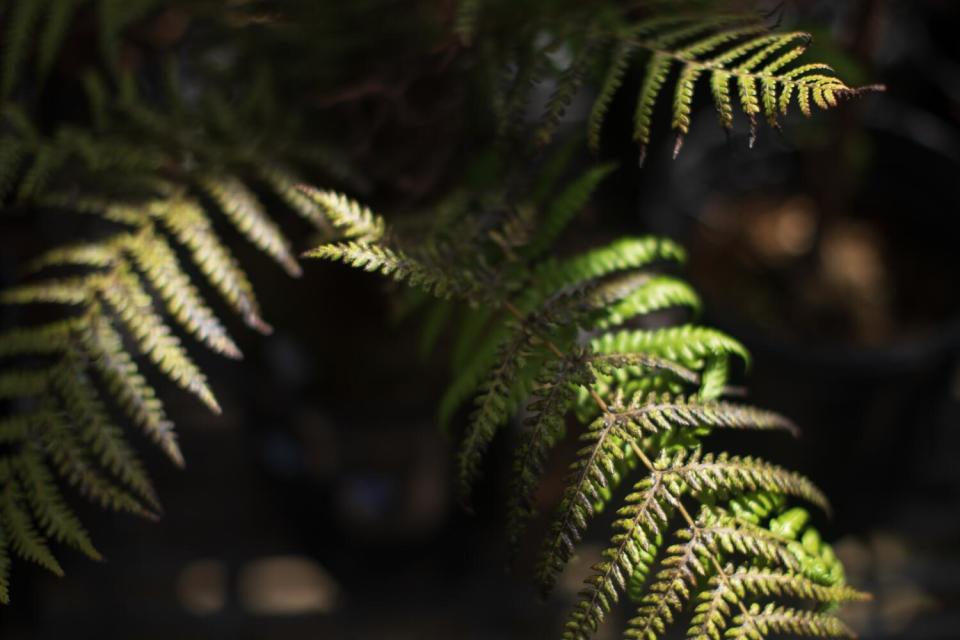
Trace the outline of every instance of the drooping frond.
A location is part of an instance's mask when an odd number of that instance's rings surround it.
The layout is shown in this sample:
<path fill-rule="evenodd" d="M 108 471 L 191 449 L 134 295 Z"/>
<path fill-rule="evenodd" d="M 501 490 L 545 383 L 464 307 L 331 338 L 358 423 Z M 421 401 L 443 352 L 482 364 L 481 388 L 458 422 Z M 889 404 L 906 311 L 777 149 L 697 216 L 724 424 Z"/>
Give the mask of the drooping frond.
<path fill-rule="evenodd" d="M 704 442 L 718 429 L 798 433 L 795 425 L 777 413 L 725 399 L 735 359 L 749 365 L 749 354 L 739 342 L 718 330 L 686 323 L 701 305 L 697 294 L 679 278 L 657 272 L 658 266 L 683 260 L 683 251 L 668 241 L 645 238 L 623 238 L 617 242 L 567 258 L 536 259 L 540 251 L 501 252 L 502 263 L 491 262 L 471 293 L 449 292 L 467 302 L 485 297 L 492 303 L 466 314 L 457 347 L 460 368 L 443 401 L 447 417 L 461 400 L 475 393 L 475 405 L 460 444 L 458 481 L 462 496 L 479 474 L 484 451 L 495 436 L 527 405 L 508 496 L 508 538 L 515 549 L 535 509 L 533 498 L 549 455 L 575 418 L 584 425 L 576 435 L 581 445 L 567 478 L 537 564 L 537 579 L 544 594 L 552 589 L 598 511 L 619 503 L 612 543 L 595 566 L 565 626 L 565 639 L 588 639 L 624 592 L 640 604 L 626 637 L 656 640 L 687 610 L 694 610 L 689 637 L 715 640 L 728 630 L 762 628 L 735 621 L 760 599 L 830 605 L 861 597 L 843 583 L 842 569 L 829 548 L 807 524 L 806 510 L 786 507 L 789 500 L 800 499 L 828 510 L 826 498 L 808 479 L 792 471 L 749 456 L 705 452 Z M 370 251 L 384 251 L 394 239 L 391 232 L 377 225 L 376 240 L 359 239 L 321 246 L 315 252 Z M 339 228 L 370 225 L 373 219 L 348 207 Z M 361 269 L 380 270 L 382 261 L 369 268 L 365 258 L 356 262 Z M 454 258 L 433 252 L 437 267 Z M 619 495 L 623 486 L 634 487 L 623 503 Z M 455 316 L 446 302 L 441 319 Z M 651 314 L 668 309 L 678 311 L 660 318 Z M 549 223 L 542 233 L 556 237 Z M 834 623 L 818 619 L 824 630 Z M 774 618 L 762 622 L 774 630 Z"/>
<path fill-rule="evenodd" d="M 515 548 L 528 520 L 534 513 L 532 495 L 541 478 L 548 454 L 565 434 L 566 416 L 576 397 L 574 387 L 590 385 L 594 377 L 584 356 L 576 352 L 570 356 L 546 365 L 535 383 L 533 399 L 527 406 L 528 417 L 524 420 L 524 433 L 514 458 L 513 479 L 508 500 L 508 536 Z"/>
<path fill-rule="evenodd" d="M 150 368 L 197 397 L 214 412 L 221 411 L 205 375 L 193 357 L 183 334 L 230 358 L 241 358 L 240 350 L 206 299 L 206 289 L 215 290 L 254 329 L 269 333 L 248 278 L 214 228 L 212 219 L 218 212 L 257 247 L 294 275 L 300 274 L 290 246 L 253 191 L 238 175 L 226 172 L 204 174 L 182 183 L 157 178 L 141 196 L 63 195 L 42 191 L 39 181 L 55 180 L 70 160 L 95 175 L 118 166 L 101 160 L 113 147 L 101 140 L 64 133 L 59 138 L 66 141 L 56 162 L 42 159 L 43 145 L 20 156 L 33 162 L 19 177 L 21 196 L 61 211 L 100 216 L 116 230 L 100 238 L 50 250 L 30 263 L 27 280 L 0 294 L 0 302 L 10 305 L 52 305 L 63 310 L 63 320 L 15 328 L 0 336 L 0 399 L 19 399 L 15 413 L 0 422 L 0 439 L 5 446 L 1 461 L 12 479 L 0 517 L 4 561 L 10 551 L 59 572 L 47 542 L 58 541 L 98 558 L 85 530 L 60 493 L 59 484 L 68 484 L 101 506 L 150 517 L 161 508 L 152 483 L 117 419 L 122 415 L 136 425 L 179 466 L 184 462 L 171 419 L 140 367 Z M 268 186 L 293 191 L 292 180 L 276 170 Z M 328 223 L 322 207 L 312 217 L 303 208 L 293 211 L 320 227 Z M 201 275 L 198 282 L 179 255 L 186 254 Z M 5 563 L 0 591 L 7 598 Z M 139 168 L 157 170 L 153 163 Z"/>

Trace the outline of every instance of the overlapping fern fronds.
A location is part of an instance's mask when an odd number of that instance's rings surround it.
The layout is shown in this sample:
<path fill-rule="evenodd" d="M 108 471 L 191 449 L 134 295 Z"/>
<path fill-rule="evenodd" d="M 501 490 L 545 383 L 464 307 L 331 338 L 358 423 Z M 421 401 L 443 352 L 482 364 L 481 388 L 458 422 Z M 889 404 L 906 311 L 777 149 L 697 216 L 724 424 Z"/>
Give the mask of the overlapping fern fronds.
<path fill-rule="evenodd" d="M 670 100 L 671 127 L 675 134 L 674 157 L 679 152 L 690 127 L 698 86 L 708 88 L 721 126 L 730 131 L 737 111 L 747 116 L 752 147 L 761 117 L 776 129 L 780 119 L 795 107 L 808 117 L 814 108 L 831 109 L 842 100 L 882 86 L 850 87 L 826 63 L 802 61 L 812 35 L 801 31 L 781 32 L 770 25 L 770 20 L 760 14 L 725 10 L 723 2 L 711 3 L 706 11 L 699 3 L 645 2 L 637 10 L 622 13 L 609 6 L 595 8 L 573 5 L 535 15 L 540 35 L 511 61 L 501 112 L 507 122 L 521 118 L 530 84 L 550 80 L 555 86 L 543 112 L 535 137 L 540 144 L 548 143 L 571 102 L 584 84 L 596 83 L 597 93 L 587 120 L 588 143 L 595 152 L 599 149 L 603 125 L 613 98 L 621 88 L 631 67 L 642 66 L 641 87 L 635 108 L 634 137 L 640 146 L 642 163 L 653 133 L 656 102 Z M 474 24 L 484 8 L 492 21 L 509 15 L 498 2 L 466 3 L 463 13 Z M 562 53 L 563 63 L 552 62 Z M 604 70 L 594 77 L 593 69 Z"/>
<path fill-rule="evenodd" d="M 50 137 L 35 129 L 25 114 L 13 107 L 6 108 L 1 197 L 23 208 L 38 206 L 101 221 L 91 239 L 53 249 L 33 260 L 22 283 L 0 293 L 1 304 L 48 308 L 53 321 L 17 327 L 0 336 L 0 402 L 6 407 L 0 425 L 0 485 L 4 487 L 0 515 L 0 603 L 9 601 L 10 552 L 61 573 L 49 543 L 61 541 L 93 557 L 99 557 L 61 491 L 67 485 L 104 507 L 152 516 L 160 510 L 158 498 L 123 426 L 135 424 L 177 464 L 184 464 L 173 425 L 150 379 L 157 373 L 193 395 L 215 413 L 221 412 L 213 391 L 183 335 L 226 357 L 240 359 L 241 351 L 207 299 L 209 290 L 219 296 L 255 331 L 270 333 L 247 275 L 212 223 L 219 216 L 292 277 L 301 274 L 292 245 L 260 200 L 264 190 L 319 231 L 330 226 L 322 211 L 295 188 L 298 179 L 251 141 L 233 142 L 223 130 L 216 137 L 202 128 L 202 120 L 184 121 L 127 97 L 101 106 L 100 126 L 94 131 L 63 126 Z"/>
<path fill-rule="evenodd" d="M 373 270 L 436 294 L 485 304 L 466 313 L 459 339 L 469 354 L 450 387 L 454 404 L 470 393 L 475 398 L 458 456 L 458 484 L 465 501 L 479 474 L 483 455 L 496 434 L 523 414 L 508 501 L 508 537 L 515 546 L 535 512 L 534 495 L 556 446 L 567 434 L 572 417 L 576 417 L 579 448 L 542 550 L 536 578 L 545 593 L 550 592 L 597 512 L 612 504 L 618 515 L 610 545 L 585 585 L 564 629 L 565 639 L 589 638 L 624 592 L 638 603 L 626 636 L 648 640 L 661 637 L 682 610 L 694 611 L 687 637 L 715 640 L 723 636 L 761 638 L 786 631 L 830 637 L 851 635 L 833 612 L 838 603 L 866 597 L 844 584 L 842 567 L 808 522 L 807 510 L 787 504 L 795 499 L 828 511 L 827 499 L 808 478 L 761 459 L 705 450 L 711 432 L 728 429 L 797 433 L 794 424 L 775 413 L 723 398 L 736 361 L 748 362 L 748 353 L 734 338 L 695 323 L 700 300 L 685 283 L 661 269 L 682 263 L 683 251 L 669 240 L 631 237 L 567 258 L 540 258 L 538 236 L 556 236 L 570 218 L 562 208 L 547 207 L 499 258 L 487 258 L 484 275 L 443 267 L 441 254 L 407 246 L 374 214 L 341 197 L 308 189 L 304 191 L 336 221 L 345 239 L 322 245 L 306 255 Z M 654 313 L 671 319 L 650 325 Z"/>

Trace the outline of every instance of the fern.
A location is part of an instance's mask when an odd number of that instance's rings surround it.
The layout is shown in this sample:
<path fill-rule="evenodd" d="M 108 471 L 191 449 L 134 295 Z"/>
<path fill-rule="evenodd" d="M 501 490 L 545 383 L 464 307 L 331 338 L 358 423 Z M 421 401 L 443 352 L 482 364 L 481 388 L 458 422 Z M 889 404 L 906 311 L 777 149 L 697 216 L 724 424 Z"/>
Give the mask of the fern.
<path fill-rule="evenodd" d="M 120 62 L 124 31 L 162 5 L 155 0 L 27 0 L 0 3 L 6 34 L 0 68 L 0 200 L 27 211 L 40 207 L 89 221 L 97 234 L 39 255 L 20 284 L 0 294 L 2 304 L 48 308 L 55 320 L 14 327 L 0 339 L 0 602 L 8 602 L 12 554 L 61 574 L 53 543 L 101 558 L 63 491 L 66 485 L 105 508 L 153 518 L 162 510 L 155 488 L 122 427 L 133 423 L 177 465 L 184 464 L 173 423 L 150 380 L 159 374 L 218 414 L 214 387 L 194 359 L 194 342 L 230 359 L 243 355 L 207 295 L 219 295 L 250 329 L 269 333 L 250 280 L 215 228 L 219 219 L 294 278 L 301 273 L 292 242 L 264 204 L 275 200 L 308 223 L 324 241 L 304 256 L 356 267 L 419 290 L 411 308 L 430 295 L 442 299 L 423 334 L 426 346 L 457 321 L 456 372 L 440 406 L 444 421 L 474 398 L 457 457 L 459 493 L 467 502 L 489 444 L 511 424 L 522 427 L 508 502 L 508 537 L 515 548 L 539 508 L 555 510 L 536 573 L 543 592 L 551 590 L 600 510 L 617 510 L 611 539 L 564 627 L 566 638 L 588 638 L 625 592 L 637 605 L 627 637 L 661 638 L 684 611 L 692 614 L 686 634 L 691 638 L 762 637 L 783 632 L 840 637 L 848 632 L 835 615 L 836 604 L 864 596 L 844 583 L 843 568 L 794 500 L 828 510 L 826 499 L 809 479 L 765 460 L 707 449 L 712 431 L 726 429 L 796 433 L 793 423 L 775 413 L 728 399 L 730 383 L 750 357 L 739 341 L 699 323 L 700 297 L 673 272 L 684 260 L 684 251 L 670 240 L 629 236 L 567 256 L 550 253 L 613 166 L 603 164 L 565 181 L 572 144 L 530 181 L 521 171 L 497 171 L 490 192 L 462 189 L 409 227 L 395 226 L 344 194 L 300 185 L 300 172 L 328 174 L 346 183 L 352 173 L 304 138 L 292 113 L 280 113 L 272 74 L 262 71 L 249 78 L 179 62 L 153 60 L 135 77 Z M 488 21 L 514 17 L 514 6 L 467 0 L 451 16 L 460 44 L 478 46 L 478 55 L 457 60 L 491 77 L 501 143 L 528 132 L 519 115 L 528 107 L 530 83 L 553 79 L 554 89 L 530 138 L 539 147 L 551 141 L 575 95 L 601 71 L 602 83 L 587 124 L 587 142 L 597 149 L 608 109 L 638 56 L 647 56 L 634 124 L 642 156 L 651 140 L 656 102 L 670 92 L 677 152 L 689 129 L 698 85 L 708 83 L 722 126 L 731 128 L 736 110 L 749 117 L 752 143 L 760 116 L 772 124 L 796 106 L 806 115 L 873 87 L 850 88 L 822 64 L 800 62 L 809 38 L 801 33 L 775 34 L 756 16 L 657 9 L 624 12 L 619 4 L 544 3 L 510 30 L 491 29 Z M 100 62 L 82 75 L 90 122 L 38 117 L 31 109 L 81 12 L 95 19 Z M 534 495 L 558 444 L 567 437 L 580 442 L 559 505 L 538 505 Z M 258 9 L 238 7 L 216 12 L 245 26 L 257 21 Z M 283 76 L 285 89 L 309 83 Z M 180 66 L 199 76 L 180 83 Z M 209 86 L 200 97 L 182 89 Z"/>
<path fill-rule="evenodd" d="M 795 425 L 778 414 L 723 398 L 736 360 L 749 364 L 749 355 L 740 343 L 719 331 L 689 323 L 681 313 L 665 327 L 628 328 L 658 310 L 674 308 L 691 318 L 700 309 L 697 296 L 682 280 L 656 272 L 659 263 L 682 260 L 683 252 L 669 242 L 647 238 L 627 239 L 565 259 L 538 259 L 541 238 L 556 238 L 570 215 L 539 214 L 532 234 L 516 237 L 520 252 L 491 263 L 492 278 L 472 280 L 473 288 L 459 297 L 467 302 L 486 298 L 498 309 L 472 315 L 467 333 L 476 355 L 454 381 L 455 398 L 473 390 L 477 398 L 458 453 L 458 479 L 462 497 L 476 480 L 485 448 L 524 404 L 526 408 L 508 499 L 508 538 L 515 549 L 537 508 L 533 497 L 553 449 L 565 436 L 572 415 L 585 424 L 577 435 L 580 445 L 542 550 L 536 578 L 545 594 L 550 592 L 597 512 L 617 500 L 618 488 L 639 474 L 619 511 L 611 544 L 594 570 L 565 626 L 565 639 L 589 638 L 624 592 L 640 603 L 625 635 L 648 640 L 661 637 L 682 610 L 694 611 L 687 631 L 690 638 L 716 638 L 726 633 L 755 638 L 786 630 L 844 636 L 847 628 L 823 606 L 865 597 L 843 583 L 842 568 L 815 531 L 806 526 L 806 510 L 788 507 L 787 500 L 800 500 L 828 511 L 827 500 L 815 485 L 804 476 L 755 457 L 707 452 L 704 445 L 714 430 L 727 429 L 797 433 Z M 412 252 L 405 253 L 401 236 L 380 225 L 377 216 L 352 214 L 348 220 L 377 221 L 375 236 L 355 231 L 351 221 L 338 225 L 344 233 L 365 239 L 328 242 L 306 255 L 343 262 L 344 248 L 384 257 L 373 268 L 420 286 L 423 281 L 406 275 L 438 269 L 436 262 L 418 263 Z M 459 293 L 455 287 L 425 289 L 444 297 Z M 341 203 L 346 211 L 361 211 L 358 205 Z"/>
<path fill-rule="evenodd" d="M 646 17 L 608 7 L 585 8 L 574 5 L 552 12 L 546 9 L 538 16 L 537 26 L 548 34 L 559 34 L 569 43 L 568 31 L 582 34 L 569 64 L 554 77 L 556 87 L 542 114 L 534 140 L 542 145 L 549 142 L 566 107 L 585 82 L 597 81 L 597 94 L 587 120 L 587 140 L 594 153 L 599 150 L 603 125 L 610 106 L 635 62 L 643 59 L 643 73 L 634 116 L 634 137 L 639 145 L 641 166 L 652 137 L 655 106 L 665 93 L 671 94 L 671 127 L 675 134 L 674 157 L 678 154 L 690 128 L 696 90 L 702 84 L 709 88 L 720 124 L 727 130 L 733 128 L 735 112 L 740 111 L 749 121 L 751 147 L 756 139 L 759 118 L 764 118 L 773 128 L 779 128 L 779 119 L 795 107 L 808 117 L 814 107 L 825 110 L 835 107 L 841 101 L 869 91 L 882 90 L 883 86 L 850 87 L 824 63 L 804 63 L 801 59 L 812 39 L 806 32 L 776 32 L 767 25 L 760 14 L 727 12 L 711 7 L 707 12 L 692 3 L 640 3 Z M 528 82 L 522 71 L 531 65 L 528 59 L 515 59 L 518 91 Z M 590 71 L 598 68 L 604 71 L 594 79 Z M 512 14 L 504 10 L 499 14 L 504 21 Z M 504 118 L 517 117 L 507 110 Z M 543 44 L 543 52 L 553 45 Z"/>
<path fill-rule="evenodd" d="M 250 185 L 264 186 L 319 230 L 344 221 L 330 209 L 304 201 L 291 174 L 265 156 L 253 157 L 194 133 L 188 142 L 170 134 L 178 129 L 163 113 L 128 99 L 125 107 L 110 99 L 104 106 L 111 112 L 98 136 L 66 125 L 48 137 L 35 130 L 26 115 L 13 107 L 6 109 L 7 139 L 16 144 L 3 169 L 22 206 L 41 206 L 107 223 L 105 235 L 51 250 L 31 261 L 25 281 L 0 293 L 0 303 L 11 305 L 51 305 L 59 309 L 59 320 L 18 327 L 0 335 L 0 400 L 15 400 L 0 426 L 3 507 L 0 511 L 0 602 L 9 601 L 9 557 L 12 553 L 60 573 L 49 543 L 62 542 L 95 559 L 100 557 L 59 487 L 69 485 L 100 506 L 153 518 L 160 510 L 159 498 L 140 459 L 127 440 L 122 417 L 137 426 L 178 466 L 185 462 L 171 421 L 143 366 L 150 368 L 197 398 L 214 413 L 221 412 L 212 387 L 191 354 L 192 346 L 181 340 L 183 334 L 226 358 L 241 359 L 241 351 L 207 299 L 207 290 L 218 293 L 251 329 L 269 333 L 248 277 L 218 233 L 212 219 L 219 216 L 293 277 L 301 274 L 291 246 Z M 221 158 L 199 169 L 180 165 L 186 151 Z M 195 281 L 181 255 L 191 260 L 203 282 Z"/>

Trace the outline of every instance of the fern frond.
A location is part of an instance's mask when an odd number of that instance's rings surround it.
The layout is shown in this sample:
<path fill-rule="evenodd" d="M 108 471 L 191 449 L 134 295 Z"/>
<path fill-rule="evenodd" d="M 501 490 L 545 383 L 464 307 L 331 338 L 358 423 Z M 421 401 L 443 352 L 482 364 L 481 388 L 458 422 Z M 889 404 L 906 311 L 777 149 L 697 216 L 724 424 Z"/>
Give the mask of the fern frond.
<path fill-rule="evenodd" d="M 697 396 L 688 397 L 654 393 L 646 394 L 638 391 L 628 403 L 619 398 L 609 405 L 611 419 L 634 438 L 639 439 L 645 436 L 683 428 L 695 429 L 708 428 L 752 429 L 757 430 L 785 430 L 796 435 L 798 430 L 793 423 L 776 413 L 750 406 L 720 401 L 703 401 Z"/>
<path fill-rule="evenodd" d="M 566 415 L 576 397 L 573 386 L 589 386 L 593 379 L 588 363 L 581 354 L 576 353 L 563 359 L 545 365 L 534 387 L 534 397 L 527 406 L 529 417 L 524 420 L 525 433 L 514 457 L 512 482 L 507 507 L 508 520 L 507 531 L 511 545 L 516 548 L 528 520 L 534 513 L 532 495 L 541 478 L 548 453 L 565 434 Z"/>
<path fill-rule="evenodd" d="M 838 617 L 828 614 L 795 609 L 770 603 L 761 608 L 758 604 L 750 605 L 749 616 L 739 615 L 734 618 L 734 625 L 725 636 L 737 640 L 755 640 L 763 638 L 770 634 L 791 634 L 806 637 L 831 638 L 855 638 L 855 634 Z"/>
<path fill-rule="evenodd" d="M 335 227 L 340 230 L 344 238 L 364 242 L 374 243 L 380 241 L 385 233 L 385 223 L 382 217 L 376 215 L 368 208 L 342 194 L 329 191 L 323 191 L 304 185 L 299 185 L 299 190 L 309 199 L 322 209 Z"/>
<path fill-rule="evenodd" d="M 778 114 L 785 114 L 794 102 L 805 115 L 811 115 L 812 104 L 822 109 L 832 108 L 843 98 L 882 88 L 875 86 L 857 88 L 848 86 L 826 65 L 819 63 L 793 66 L 810 44 L 811 36 L 804 32 L 775 33 L 763 24 L 758 15 L 742 14 L 683 14 L 674 10 L 657 14 L 638 23 L 620 28 L 613 34 L 606 74 L 588 120 L 588 141 L 594 152 L 598 149 L 602 125 L 613 97 L 622 85 L 626 71 L 640 51 L 648 54 L 634 116 L 634 137 L 639 144 L 641 166 L 652 137 L 654 108 L 673 70 L 678 70 L 672 103 L 672 127 L 677 137 L 674 150 L 676 156 L 690 127 L 695 90 L 701 79 L 707 77 L 719 121 L 726 130 L 732 128 L 735 109 L 729 85 L 734 81 L 741 111 L 750 121 L 751 147 L 756 136 L 758 116 L 762 115 L 776 128 Z M 578 76 L 571 67 L 558 81 L 558 87 L 565 89 L 559 97 L 569 101 L 568 92 L 580 86 L 574 81 Z"/>
<path fill-rule="evenodd" d="M 35 528 L 29 515 L 23 504 L 23 497 L 12 478 L 8 460 L 2 460 L 0 464 L 0 475 L 3 479 L 4 488 L 0 494 L 0 516 L 2 516 L 2 527 L 9 538 L 10 545 L 17 555 L 24 559 L 38 564 L 58 576 L 63 576 L 63 571 L 47 545 L 43 537 Z"/>
<path fill-rule="evenodd" d="M 688 458 L 666 472 L 670 475 L 674 475 L 688 485 L 695 495 L 705 492 L 728 494 L 733 494 L 763 490 L 771 491 L 802 498 L 818 506 L 826 512 L 830 511 L 829 503 L 821 491 L 802 475 L 786 470 L 781 467 L 748 457 L 729 456 L 726 452 L 716 455 L 709 453 L 701 455 L 696 449 Z"/>
<path fill-rule="evenodd" d="M 98 313 L 92 315 L 89 325 L 81 334 L 81 342 L 89 358 L 102 377 L 110 395 L 115 398 L 121 409 L 179 466 L 183 466 L 184 460 L 176 439 L 173 424 L 168 418 L 156 393 L 139 372 L 135 363 L 123 346 L 122 339 L 109 318 Z"/>
<path fill-rule="evenodd" d="M 304 254 L 308 258 L 316 258 L 342 262 L 369 272 L 376 272 L 421 289 L 440 298 L 448 298 L 457 293 L 470 290 L 474 287 L 463 274 L 456 274 L 415 259 L 401 250 L 362 241 L 352 241 L 323 245 Z"/>
<path fill-rule="evenodd" d="M 670 308 L 688 308 L 694 314 L 699 312 L 701 307 L 700 298 L 688 284 L 681 280 L 668 276 L 652 276 L 638 289 L 615 305 L 610 305 L 602 319 L 597 324 L 598 328 L 605 329 L 622 324 L 634 317 Z"/>
<path fill-rule="evenodd" d="M 102 559 L 76 515 L 67 505 L 46 464 L 37 453 L 26 451 L 10 461 L 19 478 L 21 485 L 28 498 L 34 512 L 36 520 L 50 538 L 75 548 L 94 560 Z"/>
<path fill-rule="evenodd" d="M 258 248 L 271 257 L 283 267 L 290 276 L 295 277 L 302 275 L 302 271 L 293 254 L 289 241 L 285 238 L 277 225 L 268 216 L 254 194 L 237 178 L 230 176 L 211 176 L 199 178 L 200 185 L 213 199 L 230 222 Z"/>
<path fill-rule="evenodd" d="M 106 302 L 118 316 L 137 341 L 140 349 L 161 371 L 182 388 L 194 394 L 215 413 L 220 413 L 221 409 L 208 385 L 206 378 L 156 311 L 150 296 L 143 288 L 137 276 L 127 268 L 123 267 L 118 269 L 103 281 L 100 292 Z"/>
<path fill-rule="evenodd" d="M 111 420 L 92 382 L 79 362 L 69 359 L 55 371 L 51 384 L 62 400 L 71 422 L 77 427 L 80 437 L 102 464 L 147 502 L 155 507 L 159 506 L 155 490 L 141 462 L 122 436 L 122 432 Z"/>
<path fill-rule="evenodd" d="M 250 281 L 227 248 L 216 235 L 208 218 L 201 207 L 193 200 L 181 198 L 152 203 L 151 211 L 182 245 L 189 250 L 196 265 L 227 302 L 237 311 L 248 326 L 262 333 L 270 333 L 273 329 L 264 321 Z M 111 214 L 122 216 L 125 211 L 110 207 Z"/>
<path fill-rule="evenodd" d="M 144 232 L 130 237 L 126 247 L 137 267 L 146 277 L 150 284 L 165 302 L 168 312 L 192 335 L 218 353 L 239 360 L 242 354 L 222 323 L 205 303 L 187 274 L 183 270 L 175 253 L 163 237 L 146 228 Z"/>
<path fill-rule="evenodd" d="M 693 369 L 703 369 L 707 358 L 734 355 L 739 357 L 749 365 L 749 354 L 741 344 L 726 334 L 713 329 L 691 325 L 644 331 L 623 331 L 605 334 L 591 341 L 591 349 L 600 354 L 623 353 L 644 353 L 661 356 Z"/>

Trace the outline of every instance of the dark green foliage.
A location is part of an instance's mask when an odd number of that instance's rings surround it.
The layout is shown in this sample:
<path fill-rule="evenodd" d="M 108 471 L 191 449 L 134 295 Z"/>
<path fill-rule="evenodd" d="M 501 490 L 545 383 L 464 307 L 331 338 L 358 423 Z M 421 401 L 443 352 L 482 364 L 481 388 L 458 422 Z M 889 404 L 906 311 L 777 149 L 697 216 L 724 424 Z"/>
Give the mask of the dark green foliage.
<path fill-rule="evenodd" d="M 847 633 L 832 605 L 862 596 L 844 584 L 842 567 L 789 497 L 826 509 L 826 500 L 808 479 L 760 459 L 705 450 L 714 429 L 796 432 L 791 422 L 774 413 L 727 399 L 730 381 L 750 358 L 737 340 L 697 322 L 700 298 L 674 271 L 685 261 L 683 249 L 667 239 L 626 236 L 568 253 L 556 250 L 565 232 L 614 166 L 596 165 L 569 177 L 574 144 L 544 158 L 537 176 L 528 176 L 530 157 L 518 152 L 486 187 L 462 186 L 411 225 L 393 224 L 340 192 L 305 186 L 299 176 L 327 176 L 343 185 L 363 181 L 304 136 L 298 114 L 286 109 L 278 84 L 312 105 L 300 64 L 250 72 L 261 46 L 286 55 L 298 45 L 253 3 L 160 3 L 153 0 L 0 0 L 6 35 L 0 68 L 0 202 L 14 211 L 52 210 L 96 222 L 97 233 L 36 257 L 22 283 L 0 294 L 2 304 L 54 308 L 59 319 L 10 329 L 0 339 L 0 602 L 8 602 L 11 554 L 63 573 L 49 546 L 55 540 L 97 560 L 98 553 L 62 491 L 68 486 L 103 507 L 155 518 L 160 501 L 122 425 L 140 428 L 176 464 L 184 463 L 174 426 L 143 368 L 150 367 L 219 413 L 214 387 L 193 359 L 194 341 L 227 358 L 240 359 L 240 349 L 207 297 L 219 295 L 250 329 L 270 333 L 249 280 L 216 225 L 228 225 L 290 276 L 300 276 L 295 247 L 265 202 L 278 203 L 324 241 L 304 256 L 350 265 L 419 290 L 409 306 L 426 306 L 427 294 L 443 299 L 425 322 L 424 349 L 452 330 L 454 373 L 439 409 L 444 425 L 473 400 L 457 457 L 459 494 L 466 503 L 491 441 L 512 423 L 521 426 L 508 504 L 508 537 L 516 548 L 530 519 L 544 506 L 555 510 L 536 573 L 544 593 L 552 588 L 599 510 L 616 509 L 614 532 L 565 627 L 566 638 L 588 637 L 624 592 L 638 603 L 627 637 L 660 638 L 679 611 L 692 611 L 689 638 L 759 637 L 786 632 L 834 637 Z M 524 135 L 522 149 L 547 146 L 581 87 L 596 82 L 599 90 L 587 123 L 587 142 L 597 150 L 607 109 L 637 59 L 646 63 L 636 110 L 636 137 L 643 147 L 650 141 L 655 101 L 673 86 L 673 127 L 680 141 L 689 128 L 696 83 L 707 78 L 722 125 L 732 124 L 731 81 L 752 127 L 761 113 L 772 123 L 795 102 L 805 114 L 857 93 L 819 64 L 794 65 L 808 43 L 805 34 L 775 34 L 757 16 L 686 10 L 655 1 L 625 13 L 619 3 L 537 2 L 515 19 L 515 3 L 473 0 L 457 6 L 444 42 L 463 70 L 494 79 L 490 88 L 501 143 Z M 144 18 L 171 7 L 209 20 L 216 46 L 234 41 L 240 78 L 199 56 L 189 66 L 175 56 L 138 73 L 124 61 L 125 32 Z M 98 57 L 83 74 L 86 117 L 42 119 L 33 107 L 52 76 L 77 15 L 95 19 Z M 318 2 L 292 7 L 283 27 L 307 17 L 329 27 L 331 37 L 308 47 L 312 56 L 328 55 L 314 72 L 326 82 L 354 72 L 337 64 L 351 52 L 382 51 L 381 27 L 344 39 L 341 28 L 392 3 L 364 0 L 339 10 Z M 558 444 L 567 437 L 580 442 L 559 505 L 539 505 L 534 497 Z M 532 129 L 523 122 L 532 82 L 554 82 L 543 116 Z M 435 28 L 411 28 L 405 20 L 400 31 L 420 37 Z"/>

